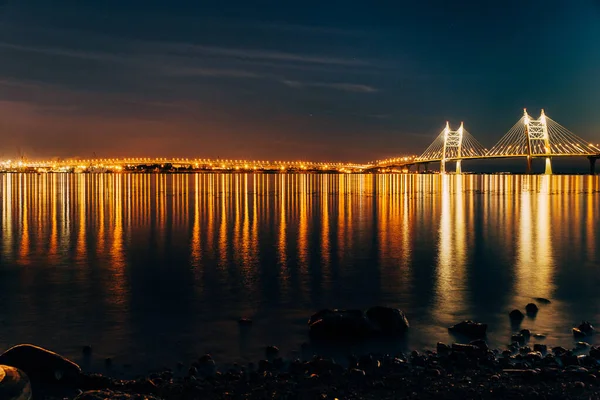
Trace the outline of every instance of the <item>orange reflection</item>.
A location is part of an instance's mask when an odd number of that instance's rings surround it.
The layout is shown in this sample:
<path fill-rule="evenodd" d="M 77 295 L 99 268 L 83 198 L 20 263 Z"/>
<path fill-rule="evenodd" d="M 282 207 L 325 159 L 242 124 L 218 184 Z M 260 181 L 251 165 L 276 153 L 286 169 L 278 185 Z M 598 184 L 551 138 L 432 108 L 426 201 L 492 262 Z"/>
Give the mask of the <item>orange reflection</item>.
<path fill-rule="evenodd" d="M 520 199 L 520 216 L 519 221 L 516 274 L 517 293 L 535 297 L 552 297 L 554 290 L 554 285 L 552 280 L 554 265 L 551 237 L 550 190 L 550 176 L 543 175 L 538 177 L 525 176 L 523 180 Z"/>
<path fill-rule="evenodd" d="M 451 324 L 457 315 L 465 314 L 467 282 L 465 270 L 467 261 L 466 244 L 466 236 L 467 232 L 464 208 L 463 175 L 442 175 L 441 180 L 441 214 L 439 231 L 438 254 L 435 315 L 444 324 Z"/>

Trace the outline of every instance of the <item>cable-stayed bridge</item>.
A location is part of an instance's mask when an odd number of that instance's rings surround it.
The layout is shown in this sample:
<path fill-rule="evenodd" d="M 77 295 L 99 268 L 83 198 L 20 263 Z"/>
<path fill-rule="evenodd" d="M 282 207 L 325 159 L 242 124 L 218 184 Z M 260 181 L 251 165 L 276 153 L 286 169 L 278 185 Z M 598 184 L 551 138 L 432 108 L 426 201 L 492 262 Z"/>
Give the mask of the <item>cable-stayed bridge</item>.
<path fill-rule="evenodd" d="M 457 174 L 462 172 L 462 161 L 483 159 L 526 158 L 529 174 L 533 158 L 545 158 L 546 174 L 552 174 L 552 157 L 588 157 L 590 164 L 590 173 L 595 174 L 595 162 L 600 156 L 600 145 L 591 143 L 581 138 L 547 116 L 543 110 L 536 120 L 525 111 L 523 115 L 511 129 L 491 148 L 486 148 L 470 133 L 465 129 L 463 123 L 454 131 L 448 123 L 427 149 L 419 156 L 401 157 L 364 164 L 355 163 L 297 161 L 269 161 L 221 159 L 157 158 L 101 158 L 43 161 L 0 161 L 0 171 L 11 171 L 36 170 L 40 172 L 67 172 L 166 171 L 177 170 L 227 172 L 339 172 L 344 173 L 367 172 L 383 172 L 401 168 L 425 165 L 426 170 L 429 163 L 440 163 L 440 172 L 445 173 L 449 162 L 455 162 Z"/>
<path fill-rule="evenodd" d="M 590 162 L 590 173 L 595 174 L 595 162 L 600 156 L 600 146 L 589 142 L 581 138 L 547 116 L 542 109 L 539 118 L 534 119 L 524 109 L 524 114 L 518 122 L 491 148 L 487 149 L 472 136 L 464 127 L 463 122 L 457 130 L 452 130 L 448 122 L 442 131 L 433 142 L 420 156 L 407 158 L 400 158 L 374 162 L 372 168 L 407 167 L 434 162 L 440 162 L 440 172 L 445 173 L 447 162 L 456 162 L 456 173 L 461 173 L 463 160 L 482 159 L 517 158 L 525 158 L 527 162 L 528 172 L 531 173 L 531 163 L 533 158 L 545 158 L 545 174 L 552 174 L 551 159 L 555 157 L 587 157 Z"/>

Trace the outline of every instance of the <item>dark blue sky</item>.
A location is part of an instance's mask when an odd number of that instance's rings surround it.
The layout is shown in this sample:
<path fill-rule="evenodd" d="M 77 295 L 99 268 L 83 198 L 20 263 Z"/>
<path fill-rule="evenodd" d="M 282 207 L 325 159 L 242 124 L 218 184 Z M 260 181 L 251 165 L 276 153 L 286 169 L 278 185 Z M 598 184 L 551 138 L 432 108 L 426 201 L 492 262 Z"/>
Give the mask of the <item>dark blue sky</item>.
<path fill-rule="evenodd" d="M 278 159 L 330 159 L 363 161 L 408 153 L 421 153 L 449 120 L 455 125 L 464 119 L 466 128 L 489 148 L 520 118 L 524 106 L 535 116 L 543 106 L 548 115 L 581 136 L 600 142 L 600 1 L 484 1 L 360 2 L 338 1 L 269 2 L 251 1 L 84 1 L 0 0 L 0 156 L 14 156 L 20 148 L 31 157 L 60 156 L 167 156 Z"/>

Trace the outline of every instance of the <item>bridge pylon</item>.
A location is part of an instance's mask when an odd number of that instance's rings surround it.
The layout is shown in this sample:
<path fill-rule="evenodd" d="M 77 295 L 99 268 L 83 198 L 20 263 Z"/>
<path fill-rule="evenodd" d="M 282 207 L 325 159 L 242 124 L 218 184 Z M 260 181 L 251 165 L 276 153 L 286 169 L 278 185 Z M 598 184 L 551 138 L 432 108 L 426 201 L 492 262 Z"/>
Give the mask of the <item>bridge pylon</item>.
<path fill-rule="evenodd" d="M 544 153 L 548 155 L 545 159 L 545 174 L 552 175 L 552 168 L 550 155 L 552 154 L 551 149 L 546 116 L 543 109 L 541 111 L 541 116 L 537 119 L 532 119 L 528 114 L 526 109 L 524 109 L 524 115 L 523 119 L 525 127 L 525 133 L 527 136 L 527 165 L 528 173 L 531 173 L 532 151 L 532 147 L 535 147 L 535 142 L 532 146 L 532 142 L 539 141 L 542 146 Z"/>
<path fill-rule="evenodd" d="M 545 158 L 545 174 L 552 174 L 552 168 L 551 157 L 566 156 L 584 156 L 593 157 L 600 156 L 600 147 L 588 142 L 574 134 L 547 116 L 542 109 L 539 119 L 534 119 L 524 110 L 523 117 L 501 138 L 499 142 L 490 149 L 486 156 L 490 158 L 515 157 L 526 157 L 528 173 L 531 173 L 532 158 Z"/>
<path fill-rule="evenodd" d="M 451 130 L 449 122 L 446 122 L 445 127 L 440 134 L 421 156 L 418 157 L 414 160 L 418 162 L 440 161 L 440 173 L 446 173 L 446 162 L 451 161 L 456 161 L 456 174 L 462 173 L 462 160 L 465 158 L 484 157 L 486 153 L 486 149 L 471 135 L 468 132 L 464 127 L 464 123 L 461 122 L 460 127 L 456 130 Z"/>

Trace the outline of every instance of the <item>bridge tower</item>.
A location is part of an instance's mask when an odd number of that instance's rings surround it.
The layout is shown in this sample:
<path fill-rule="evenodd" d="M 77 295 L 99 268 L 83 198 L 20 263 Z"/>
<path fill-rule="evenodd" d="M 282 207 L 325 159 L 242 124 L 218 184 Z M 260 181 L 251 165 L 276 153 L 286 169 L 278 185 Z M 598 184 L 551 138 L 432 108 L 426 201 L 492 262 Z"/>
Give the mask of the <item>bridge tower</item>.
<path fill-rule="evenodd" d="M 455 131 L 452 131 L 449 126 L 449 122 L 447 122 L 443 133 L 444 137 L 442 157 L 440 168 L 440 172 L 445 173 L 446 171 L 445 165 L 449 157 L 456 159 L 456 173 L 461 174 L 461 158 L 464 127 L 462 121 L 459 129 Z"/>
<path fill-rule="evenodd" d="M 459 174 L 463 171 L 461 163 L 463 159 L 468 159 L 485 157 L 487 150 L 464 128 L 464 124 L 461 122 L 460 127 L 454 131 L 450 128 L 449 122 L 446 122 L 445 127 L 432 143 L 425 151 L 424 153 L 414 159 L 414 163 L 424 163 L 426 166 L 428 162 L 440 162 L 440 173 L 446 173 L 446 162 L 451 161 L 456 161 L 456 173 Z"/>
<path fill-rule="evenodd" d="M 536 142 L 538 142 L 542 145 L 544 153 L 548 155 L 545 159 L 545 174 L 552 175 L 551 157 L 550 159 L 551 149 L 546 117 L 543 109 L 542 108 L 540 117 L 536 120 L 531 118 L 524 108 L 524 115 L 523 119 L 525 127 L 525 133 L 527 137 L 527 167 L 528 173 L 531 173 L 532 154 L 532 148 L 535 148 Z"/>

